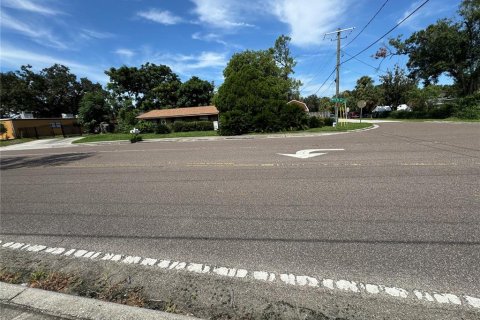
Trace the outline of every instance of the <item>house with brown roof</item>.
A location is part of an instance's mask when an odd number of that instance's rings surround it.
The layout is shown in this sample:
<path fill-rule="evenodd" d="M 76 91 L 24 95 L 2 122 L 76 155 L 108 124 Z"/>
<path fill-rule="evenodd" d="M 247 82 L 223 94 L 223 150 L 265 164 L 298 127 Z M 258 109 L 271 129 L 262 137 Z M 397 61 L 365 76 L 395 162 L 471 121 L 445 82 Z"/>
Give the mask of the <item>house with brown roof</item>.
<path fill-rule="evenodd" d="M 215 106 L 201 106 L 199 107 L 176 108 L 174 109 L 157 109 L 149 111 L 138 116 L 136 118 L 140 120 L 145 120 L 154 121 L 158 123 L 172 123 L 176 121 L 218 121 L 218 117 L 219 111 Z"/>

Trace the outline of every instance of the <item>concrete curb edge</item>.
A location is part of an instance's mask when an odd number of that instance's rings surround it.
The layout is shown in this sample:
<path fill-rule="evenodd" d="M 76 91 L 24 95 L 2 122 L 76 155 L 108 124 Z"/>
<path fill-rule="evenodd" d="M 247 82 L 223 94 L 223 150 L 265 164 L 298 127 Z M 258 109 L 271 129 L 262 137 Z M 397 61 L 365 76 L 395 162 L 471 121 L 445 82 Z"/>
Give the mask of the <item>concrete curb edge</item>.
<path fill-rule="evenodd" d="M 71 295 L 55 292 L 48 291 L 0 282 L 0 305 L 8 305 L 30 311 L 68 319 L 74 318 L 79 319 L 98 320 L 111 319 L 134 320 L 138 319 L 153 320 L 199 320 L 199 318 L 174 314 L 136 307 Z"/>

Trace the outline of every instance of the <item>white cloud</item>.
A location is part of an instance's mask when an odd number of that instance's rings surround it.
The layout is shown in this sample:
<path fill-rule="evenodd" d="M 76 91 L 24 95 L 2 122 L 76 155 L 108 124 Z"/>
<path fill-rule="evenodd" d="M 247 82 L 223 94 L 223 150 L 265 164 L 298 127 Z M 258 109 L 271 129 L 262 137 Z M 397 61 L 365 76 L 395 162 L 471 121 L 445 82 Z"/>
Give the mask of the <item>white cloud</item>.
<path fill-rule="evenodd" d="M 199 21 L 213 27 L 225 29 L 229 29 L 241 27 L 251 27 L 254 26 L 244 21 L 242 16 L 247 12 L 251 12 L 257 5 L 250 3 L 250 5 L 246 5 L 247 3 L 243 1 L 229 0 L 191 0 L 195 5 L 194 13 L 198 15 Z"/>
<path fill-rule="evenodd" d="M 133 50 L 122 48 L 121 49 L 117 49 L 115 52 L 116 54 L 126 58 L 128 59 L 132 58 L 135 54 L 135 52 L 131 51 Z"/>
<path fill-rule="evenodd" d="M 332 1 L 304 0 L 271 0 L 270 5 L 275 16 L 281 21 L 289 25 L 292 44 L 305 47 L 312 45 L 318 45 L 322 43 L 324 33 L 332 31 L 339 27 L 346 16 L 346 12 L 352 0 Z"/>
<path fill-rule="evenodd" d="M 84 38 L 85 39 L 106 39 L 114 37 L 115 35 L 111 33 L 107 32 L 102 32 L 89 29 L 81 29 L 80 33 L 80 37 Z"/>
<path fill-rule="evenodd" d="M 152 8 L 153 9 L 151 9 L 147 11 L 142 11 L 137 13 L 137 16 L 165 25 L 174 25 L 179 23 L 182 22 L 182 18 L 179 17 L 174 15 L 170 12 Z"/>
<path fill-rule="evenodd" d="M 103 72 L 104 68 L 91 66 L 64 59 L 51 56 L 34 53 L 33 52 L 17 48 L 4 43 L 2 46 L 0 57 L 0 62 L 2 66 L 8 66 L 12 68 L 19 68 L 19 66 L 29 64 L 38 69 L 49 67 L 56 63 L 64 65 L 70 68 L 72 72 L 78 76 L 76 77 L 86 77 L 93 81 L 99 82 L 103 84 L 108 83 L 108 77 Z"/>
<path fill-rule="evenodd" d="M 38 1 L 34 2 L 33 2 L 29 0 L 2 0 L 2 6 L 20 10 L 28 11 L 40 14 L 47 15 L 54 15 L 61 14 L 62 12 L 39 4 Z"/>
<path fill-rule="evenodd" d="M 9 15 L 3 10 L 2 10 L 0 14 L 1 17 L 0 24 L 1 27 L 9 29 L 22 34 L 29 37 L 36 42 L 40 44 L 45 45 L 52 47 L 63 49 L 67 48 L 67 46 L 53 35 L 50 30 L 37 26 L 33 26 L 16 19 Z"/>
<path fill-rule="evenodd" d="M 458 4 L 448 0 L 443 1 L 429 2 L 423 7 L 418 11 L 416 12 L 402 24 L 402 27 L 406 27 L 412 30 L 422 29 L 429 24 L 435 22 L 430 18 L 439 16 L 445 14 L 448 18 L 454 11 Z M 418 7 L 425 1 L 421 0 L 415 2 L 411 4 L 407 10 L 403 13 L 402 17 L 397 20 L 397 24 L 408 16 Z"/>
<path fill-rule="evenodd" d="M 188 54 L 189 55 L 160 52 L 156 52 L 147 47 L 143 47 L 141 51 L 137 54 L 135 60 L 131 62 L 138 65 L 148 62 L 154 63 L 158 65 L 163 64 L 169 66 L 172 70 L 183 78 L 187 78 L 194 75 L 205 79 L 214 80 L 223 80 L 222 72 L 228 61 L 228 53 L 224 52 L 204 51 L 204 52 Z"/>
<path fill-rule="evenodd" d="M 199 32 L 197 32 L 192 35 L 192 39 L 197 40 L 209 42 L 213 42 L 218 43 L 223 45 L 227 45 L 227 42 L 226 42 L 222 40 L 220 35 L 212 33 L 203 34 Z"/>

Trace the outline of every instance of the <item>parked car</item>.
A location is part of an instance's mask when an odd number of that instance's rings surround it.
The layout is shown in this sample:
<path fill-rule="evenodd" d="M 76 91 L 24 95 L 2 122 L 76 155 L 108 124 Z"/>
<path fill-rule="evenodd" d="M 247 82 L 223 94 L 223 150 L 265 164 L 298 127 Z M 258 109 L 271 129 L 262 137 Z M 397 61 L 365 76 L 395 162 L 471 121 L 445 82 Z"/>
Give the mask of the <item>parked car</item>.
<path fill-rule="evenodd" d="M 349 112 L 347 115 L 348 118 L 351 119 L 355 119 L 360 117 L 360 116 L 359 112 Z"/>

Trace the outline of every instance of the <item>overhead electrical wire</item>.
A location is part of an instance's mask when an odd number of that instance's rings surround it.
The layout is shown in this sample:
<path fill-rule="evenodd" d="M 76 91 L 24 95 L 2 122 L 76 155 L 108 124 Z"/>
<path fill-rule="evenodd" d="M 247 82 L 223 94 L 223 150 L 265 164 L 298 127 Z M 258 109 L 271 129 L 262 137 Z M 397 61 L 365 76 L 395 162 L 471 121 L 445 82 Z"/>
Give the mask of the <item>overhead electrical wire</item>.
<path fill-rule="evenodd" d="M 366 62 L 355 57 L 354 59 L 359 62 L 372 68 L 377 72 L 379 71 L 386 72 L 379 67 L 381 66 L 376 67 Z M 341 50 L 341 52 L 350 57 L 352 57 L 354 56 L 350 54 L 343 50 Z"/>
<path fill-rule="evenodd" d="M 383 4 L 377 11 L 374 15 L 368 22 L 360 31 L 355 37 L 342 47 L 343 48 L 344 48 L 350 44 L 362 34 L 362 33 L 370 24 L 377 16 L 380 12 L 385 6 L 388 2 L 390 0 L 386 0 Z"/>
<path fill-rule="evenodd" d="M 369 49 L 398 27 L 429 2 L 431 0 L 426 0 L 416 8 L 409 14 L 390 29 L 384 34 L 372 43 L 362 50 L 354 55 L 350 55 L 350 58 L 340 63 L 340 65 L 341 65 L 350 61 L 357 58 L 358 56 Z M 336 67 L 317 90 L 314 94 L 318 93 L 318 92 L 327 82 L 336 70 Z M 378 13 L 383 8 L 387 1 L 386 1 L 379 10 L 374 16 L 368 24 L 361 30 L 359 34 L 363 31 L 366 27 L 375 18 Z M 350 41 L 347 45 L 351 43 L 356 37 Z"/>
<path fill-rule="evenodd" d="M 354 59 L 361 54 L 369 49 L 398 27 L 409 18 L 424 6 L 431 0 L 426 0 L 409 14 L 390 29 L 384 34 L 372 43 L 362 50 L 341 63 L 342 64 L 343 64 L 350 61 Z"/>
<path fill-rule="evenodd" d="M 326 83 L 335 72 L 336 70 L 336 68 L 334 68 L 330 74 L 322 84 L 315 92 L 314 94 L 315 96 Z"/>
<path fill-rule="evenodd" d="M 332 55 L 330 59 L 324 64 L 323 65 L 324 67 L 319 70 L 321 72 L 317 72 L 315 73 L 319 74 L 325 70 L 325 66 L 330 64 L 330 62 L 334 60 L 335 56 L 336 55 Z M 307 83 L 302 85 L 303 89 L 300 90 L 300 94 L 301 93 L 306 90 L 307 86 L 313 82 L 315 78 L 315 75 L 314 77 L 310 79 Z"/>

